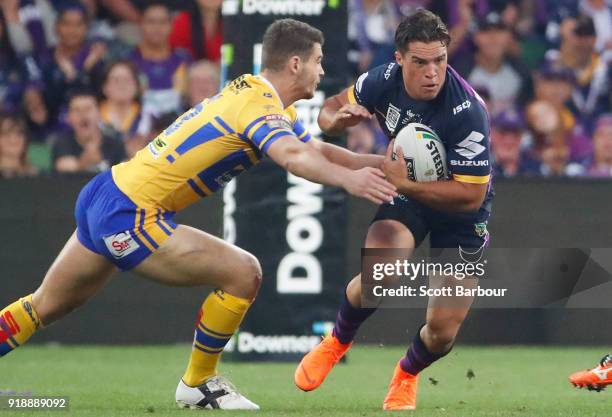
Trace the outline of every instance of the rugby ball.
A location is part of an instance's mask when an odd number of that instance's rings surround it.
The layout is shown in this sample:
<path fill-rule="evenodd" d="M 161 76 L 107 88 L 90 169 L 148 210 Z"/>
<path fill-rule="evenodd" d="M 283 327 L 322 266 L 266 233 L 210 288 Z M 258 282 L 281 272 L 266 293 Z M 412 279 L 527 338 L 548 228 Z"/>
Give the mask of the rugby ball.
<path fill-rule="evenodd" d="M 408 176 L 412 181 L 421 182 L 427 182 L 444 180 L 448 178 L 448 172 L 446 160 L 446 152 L 443 143 L 434 131 L 427 126 L 419 123 L 411 123 L 400 130 L 395 139 L 393 153 L 393 159 L 396 159 L 397 148 L 401 146 L 408 172 Z"/>

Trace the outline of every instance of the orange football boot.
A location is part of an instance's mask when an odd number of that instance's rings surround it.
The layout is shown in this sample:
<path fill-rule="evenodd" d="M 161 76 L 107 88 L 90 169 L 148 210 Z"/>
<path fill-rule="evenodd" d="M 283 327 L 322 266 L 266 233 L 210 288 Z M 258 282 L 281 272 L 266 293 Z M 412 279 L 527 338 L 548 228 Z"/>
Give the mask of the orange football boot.
<path fill-rule="evenodd" d="M 394 374 L 388 388 L 388 392 L 383 403 L 383 410 L 416 410 L 416 397 L 418 381 L 418 375 L 414 376 L 402 370 L 399 361 L 395 369 Z"/>
<path fill-rule="evenodd" d="M 323 339 L 312 351 L 305 355 L 296 369 L 294 376 L 295 385 L 303 391 L 310 391 L 315 389 L 321 385 L 333 367 L 351 347 L 352 343 L 342 344 L 337 338 L 330 334 Z"/>
<path fill-rule="evenodd" d="M 608 354 L 602 359 L 597 367 L 588 370 L 577 372 L 569 376 L 569 381 L 575 386 L 581 388 L 585 387 L 590 390 L 601 391 L 608 385 L 612 384 L 612 354 Z"/>

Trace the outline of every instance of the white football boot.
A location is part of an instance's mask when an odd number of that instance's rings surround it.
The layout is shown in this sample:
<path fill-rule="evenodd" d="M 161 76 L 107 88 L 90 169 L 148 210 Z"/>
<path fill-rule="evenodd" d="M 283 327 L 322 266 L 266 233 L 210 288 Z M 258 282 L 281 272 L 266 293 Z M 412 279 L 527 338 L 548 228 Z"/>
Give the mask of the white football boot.
<path fill-rule="evenodd" d="M 181 378 L 176 391 L 176 403 L 180 408 L 201 409 L 243 410 L 260 410 L 259 406 L 240 394 L 229 380 L 222 376 L 213 376 L 198 387 L 191 387 L 185 384 Z"/>

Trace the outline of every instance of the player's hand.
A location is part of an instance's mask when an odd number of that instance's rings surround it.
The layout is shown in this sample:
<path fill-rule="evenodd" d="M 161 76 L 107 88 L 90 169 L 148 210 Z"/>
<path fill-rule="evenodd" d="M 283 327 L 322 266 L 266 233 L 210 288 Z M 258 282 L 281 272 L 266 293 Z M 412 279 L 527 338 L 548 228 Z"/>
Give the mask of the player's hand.
<path fill-rule="evenodd" d="M 95 42 L 91 47 L 89 53 L 84 62 L 83 66 L 86 71 L 89 71 L 105 57 L 107 53 L 107 45 L 103 42 Z"/>
<path fill-rule="evenodd" d="M 55 55 L 55 59 L 57 64 L 59 68 L 62 72 L 67 81 L 68 82 L 72 82 L 77 78 L 78 74 L 77 70 L 70 60 L 56 50 Z"/>
<path fill-rule="evenodd" d="M 102 152 L 98 143 L 92 143 L 84 146 L 84 148 L 79 158 L 81 165 L 84 169 L 88 169 L 98 164 L 103 160 L 103 156 Z"/>
<path fill-rule="evenodd" d="M 352 171 L 350 175 L 345 178 L 344 188 L 351 194 L 355 196 L 365 198 L 377 204 L 381 204 L 385 202 L 390 202 L 397 196 L 396 187 L 384 179 L 384 173 L 379 169 L 370 167 L 366 167 L 359 170 Z"/>
<path fill-rule="evenodd" d="M 19 0 L 0 0 L 0 9 L 3 13 L 5 17 L 8 22 L 20 22 L 19 15 Z"/>
<path fill-rule="evenodd" d="M 354 126 L 365 120 L 370 120 L 372 116 L 365 107 L 357 104 L 350 104 L 350 103 L 342 106 L 334 115 L 332 123 L 332 129 L 336 131 L 341 131 L 348 127 Z"/>
<path fill-rule="evenodd" d="M 408 174 L 406 165 L 401 147 L 397 147 L 397 152 L 395 161 L 392 157 L 393 154 L 394 140 L 389 143 L 386 153 L 385 158 L 383 162 L 382 169 L 388 181 L 396 186 L 408 179 Z"/>

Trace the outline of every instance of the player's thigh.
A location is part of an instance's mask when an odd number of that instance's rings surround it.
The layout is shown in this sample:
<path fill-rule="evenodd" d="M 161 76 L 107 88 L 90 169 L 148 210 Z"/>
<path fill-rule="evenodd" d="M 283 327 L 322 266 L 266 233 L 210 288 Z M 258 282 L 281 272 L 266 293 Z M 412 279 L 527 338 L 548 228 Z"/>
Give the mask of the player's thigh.
<path fill-rule="evenodd" d="M 167 285 L 176 286 L 187 286 L 212 285 L 222 288 L 234 285 L 256 285 L 261 278 L 261 268 L 256 258 L 249 253 L 216 237 L 197 229 L 183 225 L 179 225 L 172 235 L 154 252 L 134 268 L 135 272 Z"/>
<path fill-rule="evenodd" d="M 366 248 L 404 248 L 413 249 L 418 246 L 423 241 L 429 230 L 426 218 L 426 209 L 423 205 L 404 196 L 394 198 L 393 204 L 388 203 L 380 205 L 369 227 L 365 244 Z"/>
<path fill-rule="evenodd" d="M 102 256 L 91 251 L 81 244 L 74 232 L 46 274 L 42 283 L 33 296 L 34 307 L 44 324 L 48 324 L 62 317 L 85 302 L 104 286 L 116 269 L 114 265 Z"/>
<path fill-rule="evenodd" d="M 365 242 L 365 248 L 404 248 L 412 250 L 415 246 L 415 239 L 412 233 L 406 225 L 396 220 L 384 220 L 380 219 L 373 222 L 368 229 Z M 356 305 L 361 296 L 361 273 L 351 280 L 347 286 L 347 296 L 351 302 Z"/>

